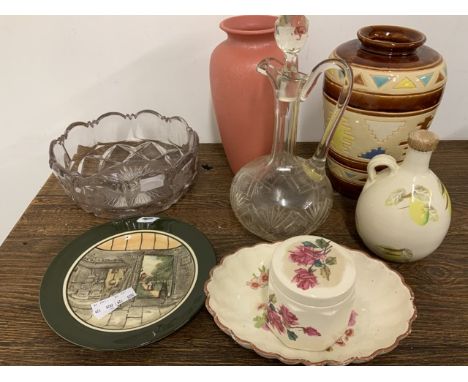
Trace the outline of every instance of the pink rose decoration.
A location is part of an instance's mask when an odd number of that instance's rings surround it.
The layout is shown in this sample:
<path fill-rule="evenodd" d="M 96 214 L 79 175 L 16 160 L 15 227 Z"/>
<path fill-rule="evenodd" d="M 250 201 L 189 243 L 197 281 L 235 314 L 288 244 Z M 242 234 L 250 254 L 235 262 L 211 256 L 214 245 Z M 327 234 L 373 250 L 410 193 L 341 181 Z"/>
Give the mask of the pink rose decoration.
<path fill-rule="evenodd" d="M 317 284 L 317 279 L 314 273 L 309 273 L 309 271 L 305 269 L 300 268 L 295 270 L 296 275 L 293 277 L 292 281 L 296 283 L 298 287 L 304 290 L 315 287 Z"/>
<path fill-rule="evenodd" d="M 253 276 L 250 281 L 247 281 L 247 285 L 254 289 L 262 288 L 266 286 L 268 282 L 268 270 L 264 267 L 266 266 L 262 266 L 259 270 L 261 275 L 257 276 L 254 272 Z"/>
<path fill-rule="evenodd" d="M 253 289 L 257 289 L 261 286 L 260 285 L 259 283 L 255 281 L 251 281 L 251 282 L 247 284 Z"/>
<path fill-rule="evenodd" d="M 265 330 L 275 330 L 282 334 L 286 332 L 289 340 L 296 341 L 298 337 L 298 335 L 303 333 L 308 336 L 321 336 L 320 332 L 316 329 L 312 327 L 305 327 L 300 325 L 298 317 L 294 313 L 290 311 L 288 307 L 282 304 L 279 307 L 274 305 L 276 298 L 274 294 L 269 295 L 269 303 L 267 304 L 263 303 L 258 305 L 258 309 L 264 309 L 261 314 L 253 318 L 255 328 L 261 328 Z"/>
<path fill-rule="evenodd" d="M 353 310 L 352 311 L 349 319 L 348 326 L 354 326 L 356 323 L 356 318 L 358 314 Z"/>
<path fill-rule="evenodd" d="M 279 313 L 281 316 L 283 320 L 283 321 L 287 327 L 292 325 L 296 325 L 298 324 L 297 320 L 298 320 L 297 316 L 296 316 L 291 312 L 289 310 L 286 306 L 282 305 L 281 306 L 279 310 Z"/>
<path fill-rule="evenodd" d="M 354 332 L 355 331 L 351 328 L 349 328 L 345 331 L 345 335 L 349 337 L 353 336 Z"/>
<path fill-rule="evenodd" d="M 344 346 L 345 344 L 344 340 L 341 338 L 339 338 L 335 343 L 340 346 Z"/>
<path fill-rule="evenodd" d="M 321 334 L 315 328 L 311 327 L 304 327 L 303 330 L 304 333 L 310 336 L 321 336 Z"/>
<path fill-rule="evenodd" d="M 268 308 L 267 313 L 267 322 L 269 323 L 276 329 L 281 333 L 284 333 L 284 326 L 281 319 L 280 315 L 273 310 Z"/>
<path fill-rule="evenodd" d="M 309 247 L 303 245 L 297 247 L 294 251 L 290 252 L 290 259 L 294 262 L 300 265 L 309 265 L 313 264 L 317 260 L 325 259 L 326 255 L 324 251 L 320 249 L 319 250 Z"/>

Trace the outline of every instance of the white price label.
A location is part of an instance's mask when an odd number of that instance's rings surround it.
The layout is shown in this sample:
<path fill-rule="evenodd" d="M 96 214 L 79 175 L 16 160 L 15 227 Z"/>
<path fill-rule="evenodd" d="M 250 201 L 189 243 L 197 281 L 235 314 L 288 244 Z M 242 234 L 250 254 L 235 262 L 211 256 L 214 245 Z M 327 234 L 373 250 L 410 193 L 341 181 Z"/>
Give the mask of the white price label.
<path fill-rule="evenodd" d="M 91 304 L 92 312 L 95 317 L 99 319 L 110 313 L 115 310 L 118 306 L 131 299 L 137 296 L 134 290 L 130 287 L 116 294 L 105 299 L 99 301 L 95 303 Z"/>
<path fill-rule="evenodd" d="M 138 223 L 152 223 L 157 220 L 159 220 L 159 217 L 142 217 L 137 220 Z"/>

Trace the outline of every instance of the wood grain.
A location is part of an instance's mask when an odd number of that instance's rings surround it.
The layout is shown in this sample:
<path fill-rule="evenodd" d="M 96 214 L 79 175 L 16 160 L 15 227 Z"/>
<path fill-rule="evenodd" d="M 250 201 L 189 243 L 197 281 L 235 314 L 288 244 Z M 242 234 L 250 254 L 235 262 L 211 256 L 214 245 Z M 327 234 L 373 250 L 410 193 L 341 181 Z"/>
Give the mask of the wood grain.
<path fill-rule="evenodd" d="M 214 365 L 276 365 L 278 361 L 265 359 L 240 346 L 218 329 L 205 307 L 185 326 L 170 336 L 156 343 L 137 349 L 119 352 L 95 352 L 70 344 L 55 334 L 42 319 L 38 303 L 39 286 L 43 275 L 53 257 L 69 242 L 87 230 L 106 221 L 84 212 L 68 198 L 55 178 L 51 176 L 31 203 L 0 249 L 0 277 L 2 288 L 0 299 L 0 365 L 186 365 L 191 364 Z M 431 166 L 446 185 L 451 195 L 453 207 L 452 224 L 447 237 L 439 249 L 427 259 L 411 264 L 392 264 L 403 276 L 414 292 L 418 313 L 412 332 L 393 352 L 378 357 L 368 363 L 375 365 L 429 365 L 468 364 L 468 274 L 467 270 L 468 224 L 468 141 L 443 141 L 433 156 Z M 229 191 L 232 178 L 221 144 L 201 145 L 200 165 L 208 165 L 209 170 L 201 168 L 197 181 L 183 199 L 161 215 L 173 217 L 195 225 L 212 241 L 219 259 L 241 247 L 257 244 L 259 239 L 245 230 L 238 222 L 230 208 Z M 365 249 L 356 232 L 354 222 L 355 201 L 335 194 L 332 212 L 323 226 L 315 233 L 356 249 Z M 299 144 L 299 154 L 310 156 L 315 144 Z"/>

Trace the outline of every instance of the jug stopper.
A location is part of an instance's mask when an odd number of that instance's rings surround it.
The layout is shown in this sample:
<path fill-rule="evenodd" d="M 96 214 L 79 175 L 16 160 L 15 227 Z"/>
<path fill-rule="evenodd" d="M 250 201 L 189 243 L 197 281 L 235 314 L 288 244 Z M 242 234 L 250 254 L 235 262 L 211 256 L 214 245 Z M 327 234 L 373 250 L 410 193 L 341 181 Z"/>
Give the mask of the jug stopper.
<path fill-rule="evenodd" d="M 408 145 L 413 149 L 418 151 L 425 152 L 434 151 L 438 144 L 439 140 L 438 136 L 434 133 L 428 130 L 420 129 L 422 130 L 417 130 L 410 133 L 408 139 Z"/>

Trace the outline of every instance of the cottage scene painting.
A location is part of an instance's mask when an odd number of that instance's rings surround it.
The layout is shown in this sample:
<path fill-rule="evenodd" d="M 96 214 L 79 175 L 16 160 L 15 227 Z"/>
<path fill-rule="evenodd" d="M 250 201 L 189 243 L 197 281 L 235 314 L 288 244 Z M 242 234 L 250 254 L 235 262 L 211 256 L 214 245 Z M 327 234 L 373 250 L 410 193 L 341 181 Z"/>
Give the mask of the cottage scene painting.
<path fill-rule="evenodd" d="M 131 232 L 108 240 L 95 247 L 82 257 L 69 276 L 66 286 L 68 305 L 74 316 L 88 325 L 97 329 L 115 331 L 134 330 L 157 321 L 169 314 L 181 304 L 192 288 L 196 277 L 196 261 L 187 247 L 177 240 L 161 232 Z M 121 305 L 114 311 L 99 319 L 92 314 L 91 304 L 112 296 L 130 287 L 136 292 L 137 296 Z"/>

